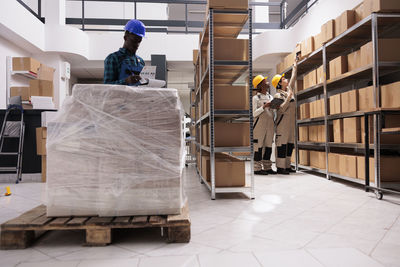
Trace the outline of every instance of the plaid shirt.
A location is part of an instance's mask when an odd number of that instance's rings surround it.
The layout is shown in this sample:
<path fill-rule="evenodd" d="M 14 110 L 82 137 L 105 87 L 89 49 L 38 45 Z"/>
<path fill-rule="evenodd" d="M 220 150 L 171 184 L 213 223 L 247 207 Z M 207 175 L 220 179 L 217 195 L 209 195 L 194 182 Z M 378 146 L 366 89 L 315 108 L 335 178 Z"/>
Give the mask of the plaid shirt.
<path fill-rule="evenodd" d="M 122 62 L 127 59 L 129 63 L 133 66 L 140 66 L 143 68 L 145 64 L 144 60 L 140 57 L 136 55 L 130 55 L 127 49 L 121 47 L 118 51 L 111 54 L 105 59 L 104 64 L 104 84 L 119 84 L 126 85 L 125 79 L 120 79 L 120 74 Z"/>

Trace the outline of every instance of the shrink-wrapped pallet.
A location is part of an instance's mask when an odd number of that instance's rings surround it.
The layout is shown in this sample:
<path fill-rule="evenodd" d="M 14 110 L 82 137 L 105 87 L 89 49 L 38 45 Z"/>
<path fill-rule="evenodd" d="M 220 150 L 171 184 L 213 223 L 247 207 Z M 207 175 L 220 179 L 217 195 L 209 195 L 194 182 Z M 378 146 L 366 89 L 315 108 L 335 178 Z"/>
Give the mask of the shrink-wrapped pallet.
<path fill-rule="evenodd" d="M 74 85 L 73 95 L 65 100 L 55 119 L 48 124 L 47 153 L 47 216 L 115 216 L 176 214 L 180 212 L 184 199 L 182 176 L 184 160 L 184 147 L 181 123 L 183 111 L 176 89 L 142 88 L 117 85 Z"/>

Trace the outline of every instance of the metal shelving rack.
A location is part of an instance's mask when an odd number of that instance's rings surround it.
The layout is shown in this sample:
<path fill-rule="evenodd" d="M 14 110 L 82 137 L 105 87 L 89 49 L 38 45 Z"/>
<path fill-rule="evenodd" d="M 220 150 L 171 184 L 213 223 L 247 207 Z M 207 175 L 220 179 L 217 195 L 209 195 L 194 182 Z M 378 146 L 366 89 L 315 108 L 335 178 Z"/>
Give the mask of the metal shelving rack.
<path fill-rule="evenodd" d="M 373 46 L 373 63 L 351 71 L 329 80 L 324 79 L 324 82 L 296 93 L 296 106 L 319 99 L 325 99 L 325 117 L 296 120 L 296 134 L 298 134 L 298 126 L 321 124 L 325 125 L 325 132 L 326 142 L 322 143 L 306 142 L 295 142 L 296 152 L 296 159 L 295 163 L 296 169 L 300 168 L 324 174 L 327 179 L 336 178 L 365 185 L 366 191 L 373 189 L 380 200 L 383 196 L 383 192 L 400 193 L 396 191 L 382 188 L 380 176 L 380 157 L 381 151 L 400 152 L 400 145 L 380 145 L 380 135 L 385 134 L 382 130 L 382 116 L 387 113 L 400 114 L 400 109 L 386 109 L 380 108 L 380 78 L 386 75 L 400 72 L 400 62 L 385 62 L 379 61 L 378 48 L 378 39 L 386 36 L 400 38 L 400 14 L 389 14 L 373 13 L 328 42 L 298 63 L 298 77 L 304 75 L 322 65 L 324 77 L 327 77 L 329 61 L 339 56 L 349 54 L 372 40 Z M 328 98 L 332 95 L 365 87 L 372 79 L 375 110 L 370 112 L 360 111 L 342 114 L 328 115 Z M 365 181 L 328 172 L 329 167 L 328 156 L 331 148 L 340 148 L 349 149 L 365 156 Z M 354 117 L 360 117 L 364 115 L 365 135 L 364 144 L 329 143 L 329 122 L 335 119 Z M 308 166 L 303 166 L 298 163 L 299 148 L 326 151 L 326 170 L 319 169 Z M 376 179 L 375 186 L 370 186 L 369 175 L 369 156 L 372 149 L 375 160 L 375 175 Z M 374 144 L 369 144 L 369 132 L 368 119 L 372 115 L 374 119 Z M 386 133 L 399 134 L 400 129 L 388 129 Z M 291 67 L 282 72 L 291 75 Z"/>
<path fill-rule="evenodd" d="M 194 88 L 191 88 L 190 91 L 190 114 L 191 121 L 188 125 L 190 136 L 189 138 L 185 138 L 186 145 L 187 147 L 187 151 L 185 165 L 188 166 L 188 164 L 193 163 L 197 162 L 196 161 L 195 159 L 196 151 L 193 151 L 192 146 L 192 144 L 194 144 L 196 140 L 195 136 L 192 136 L 191 131 L 191 126 L 194 126 L 195 116 L 195 114 L 192 114 L 192 107 L 195 107 L 195 102 L 194 104 L 193 100 L 195 97 L 195 92 Z"/>
<path fill-rule="evenodd" d="M 251 86 L 252 68 L 252 9 L 242 10 L 218 10 L 209 8 L 205 29 L 200 41 L 200 47 L 198 55 L 199 71 L 196 78 L 200 80 L 196 89 L 196 114 L 200 113 L 200 118 L 196 118 L 196 145 L 199 150 L 200 164 L 197 168 L 201 183 L 204 183 L 211 193 L 211 199 L 216 199 L 216 193 L 248 193 L 251 199 L 255 198 L 254 193 L 253 150 L 253 130 L 252 97 L 252 91 L 249 85 L 249 96 L 250 101 L 248 110 L 214 110 L 214 89 L 215 75 L 225 71 L 239 74 L 243 71 L 248 69 L 249 75 L 249 84 Z M 250 185 L 247 184 L 243 187 L 216 187 L 215 178 L 215 153 L 224 152 L 228 153 L 235 152 L 250 152 L 251 162 L 250 173 Z M 250 125 L 250 146 L 242 147 L 215 147 L 215 129 L 214 125 L 215 121 L 219 116 L 225 119 L 245 119 Z M 214 60 L 214 39 L 216 36 L 227 37 L 237 37 L 243 28 L 246 21 L 248 22 L 249 45 L 247 61 Z M 211 182 L 207 182 L 205 178 L 201 176 L 202 160 L 201 162 L 202 151 L 207 151 L 210 155 Z M 209 112 L 203 115 L 202 106 L 198 104 L 202 102 L 202 89 L 208 84 L 209 91 Z M 202 134 L 201 126 L 205 121 L 209 121 L 210 127 L 209 133 L 210 139 L 210 146 L 201 145 L 202 139 Z M 202 74 L 202 55 L 203 51 L 202 46 L 208 41 L 208 66 Z M 235 30 L 232 36 L 221 35 L 221 27 L 228 27 Z M 235 16 L 239 17 L 239 21 L 233 22 L 227 18 L 232 18 Z M 225 16 L 220 23 L 224 26 L 215 27 L 218 23 L 218 15 L 220 19 Z M 234 75 L 233 79 L 238 78 L 238 75 Z"/>

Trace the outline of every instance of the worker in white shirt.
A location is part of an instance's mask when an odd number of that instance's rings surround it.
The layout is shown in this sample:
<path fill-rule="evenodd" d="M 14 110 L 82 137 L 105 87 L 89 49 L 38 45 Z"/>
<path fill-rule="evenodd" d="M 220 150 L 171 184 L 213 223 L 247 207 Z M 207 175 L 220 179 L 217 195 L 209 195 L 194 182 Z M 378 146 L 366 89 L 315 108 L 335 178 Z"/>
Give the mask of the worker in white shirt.
<path fill-rule="evenodd" d="M 282 75 L 275 75 L 270 83 L 277 89 L 277 93 L 273 97 L 283 99 L 283 102 L 277 110 L 276 127 L 277 161 L 276 159 L 277 171 L 278 174 L 288 174 L 291 172 L 295 172 L 290 165 L 291 156 L 294 148 L 295 115 L 295 109 L 296 109 L 293 89 L 297 78 L 297 57 L 292 68 L 292 74 L 290 82 Z"/>
<path fill-rule="evenodd" d="M 268 175 L 269 174 L 275 174 L 277 173 L 271 169 L 272 163 L 270 159 L 272 152 L 272 145 L 274 134 L 274 116 L 273 112 L 270 108 L 270 103 L 273 98 L 269 93 L 269 89 L 270 85 L 267 81 L 267 77 L 263 77 L 262 75 L 258 75 L 253 80 L 253 88 L 258 92 L 253 97 L 252 101 L 254 122 L 253 127 L 254 153 L 254 174 Z"/>

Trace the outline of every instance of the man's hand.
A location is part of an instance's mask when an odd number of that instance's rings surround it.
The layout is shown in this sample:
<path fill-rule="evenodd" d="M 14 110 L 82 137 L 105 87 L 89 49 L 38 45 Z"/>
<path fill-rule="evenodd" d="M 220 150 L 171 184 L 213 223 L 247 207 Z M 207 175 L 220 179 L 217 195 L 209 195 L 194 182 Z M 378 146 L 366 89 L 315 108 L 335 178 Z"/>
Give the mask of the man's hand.
<path fill-rule="evenodd" d="M 129 76 L 125 79 L 125 82 L 128 84 L 134 84 L 138 83 L 141 79 L 140 75 L 131 75 Z"/>
<path fill-rule="evenodd" d="M 263 108 L 264 109 L 268 108 L 272 105 L 271 104 L 269 101 L 268 103 L 264 103 Z"/>

